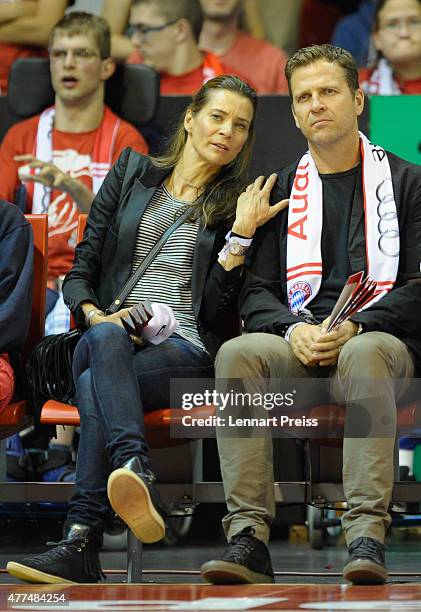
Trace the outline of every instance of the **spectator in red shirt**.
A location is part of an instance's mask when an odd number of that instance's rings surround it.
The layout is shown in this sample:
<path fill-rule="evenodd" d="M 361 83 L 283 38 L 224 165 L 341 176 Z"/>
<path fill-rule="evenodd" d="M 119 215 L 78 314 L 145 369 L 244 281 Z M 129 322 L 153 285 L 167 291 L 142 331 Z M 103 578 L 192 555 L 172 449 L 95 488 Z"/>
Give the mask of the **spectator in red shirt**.
<path fill-rule="evenodd" d="M 73 260 L 78 218 L 81 212 L 87 213 L 106 173 L 125 147 L 130 146 L 140 152 L 147 153 L 147 145 L 135 128 L 115 115 L 104 104 L 104 82 L 113 74 L 115 65 L 110 56 L 110 34 L 108 26 L 102 18 L 85 13 L 73 12 L 62 18 L 54 28 L 50 42 L 51 77 L 55 94 L 55 105 L 41 114 L 13 126 L 6 135 L 0 147 L 0 198 L 13 202 L 22 179 L 27 187 L 26 211 L 36 213 L 49 212 L 49 285 L 56 290 L 58 278 L 70 270 Z"/>
<path fill-rule="evenodd" d="M 198 45 L 198 41 L 203 22 L 203 14 L 198 0 L 134 0 L 130 16 L 130 23 L 133 32 L 132 41 L 135 49 L 128 59 L 128 63 L 145 63 L 161 73 L 161 94 L 192 94 L 210 79 L 223 74 L 231 74 L 242 76 L 237 70 L 233 70 L 211 52 L 200 52 Z"/>
<path fill-rule="evenodd" d="M 265 41 L 257 39 L 239 29 L 242 0 L 200 0 L 205 15 L 205 19 L 200 38 L 200 47 L 216 54 L 219 59 L 227 65 L 241 72 L 245 78 L 253 82 L 258 94 L 288 93 L 288 89 L 284 73 L 287 56 L 281 49 Z"/>
<path fill-rule="evenodd" d="M 375 25 L 372 39 L 378 54 L 378 60 L 373 68 L 360 70 L 360 79 L 361 87 L 369 94 L 387 95 L 408 94 L 421 94 L 421 0 L 380 0 L 376 12 Z"/>

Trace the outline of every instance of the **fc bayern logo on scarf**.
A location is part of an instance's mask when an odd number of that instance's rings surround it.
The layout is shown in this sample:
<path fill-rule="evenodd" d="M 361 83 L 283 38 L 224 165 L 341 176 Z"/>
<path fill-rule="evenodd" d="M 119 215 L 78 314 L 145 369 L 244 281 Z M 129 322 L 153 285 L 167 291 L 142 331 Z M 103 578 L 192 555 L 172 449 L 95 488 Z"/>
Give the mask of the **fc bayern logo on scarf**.
<path fill-rule="evenodd" d="M 293 314 L 298 314 L 302 306 L 308 299 L 311 296 L 312 292 L 310 284 L 304 281 L 298 281 L 291 286 L 288 293 L 289 308 Z"/>

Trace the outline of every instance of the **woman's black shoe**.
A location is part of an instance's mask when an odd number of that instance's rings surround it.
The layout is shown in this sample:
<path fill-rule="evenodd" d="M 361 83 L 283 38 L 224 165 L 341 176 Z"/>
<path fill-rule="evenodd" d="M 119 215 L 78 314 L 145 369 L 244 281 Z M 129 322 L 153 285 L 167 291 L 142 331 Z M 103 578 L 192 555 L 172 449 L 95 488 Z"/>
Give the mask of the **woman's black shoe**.
<path fill-rule="evenodd" d="M 40 554 L 25 558 L 20 562 L 8 562 L 7 567 L 8 573 L 20 579 L 28 582 L 53 584 L 66 583 L 95 583 L 105 578 L 100 567 L 98 552 L 101 538 L 96 534 L 92 534 L 89 527 L 81 524 L 73 524 L 69 529 L 66 538 L 56 544 L 52 549 Z"/>
<path fill-rule="evenodd" d="M 144 543 L 153 543 L 162 539 L 165 535 L 165 528 L 164 513 L 161 500 L 154 484 L 155 478 L 153 473 L 149 470 L 144 470 L 139 457 L 134 457 L 120 468 L 115 470 L 110 474 L 107 487 L 108 497 L 112 508 L 134 533 L 137 539 Z"/>

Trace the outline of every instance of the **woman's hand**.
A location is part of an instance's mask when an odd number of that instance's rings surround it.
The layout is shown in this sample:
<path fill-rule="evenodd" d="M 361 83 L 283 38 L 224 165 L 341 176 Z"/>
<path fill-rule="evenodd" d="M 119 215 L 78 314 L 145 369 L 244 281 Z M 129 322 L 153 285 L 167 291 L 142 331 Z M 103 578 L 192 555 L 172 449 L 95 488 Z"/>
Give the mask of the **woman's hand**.
<path fill-rule="evenodd" d="M 120 327 L 124 328 L 121 319 L 127 315 L 130 311 L 130 308 L 124 308 L 114 313 L 109 315 L 101 314 L 101 311 L 100 311 L 92 317 L 90 324 L 91 327 L 95 325 L 107 322 L 108 323 L 113 323 L 120 326 Z"/>
<path fill-rule="evenodd" d="M 236 216 L 232 231 L 242 236 L 251 238 L 254 234 L 256 229 L 274 217 L 289 204 L 289 200 L 285 199 L 271 206 L 269 203 L 271 192 L 277 180 L 277 174 L 273 173 L 266 181 L 264 176 L 260 176 L 252 183 L 246 189 L 239 197 L 237 201 Z"/>
<path fill-rule="evenodd" d="M 122 320 L 130 311 L 132 307 L 122 309 L 117 312 L 110 315 L 104 315 L 99 313 L 94 315 L 91 320 L 91 327 L 95 325 L 107 322 L 109 323 L 113 323 L 123 328 Z M 133 335 L 130 334 L 130 337 L 135 344 L 141 347 L 145 346 L 145 341 L 142 337 Z"/>

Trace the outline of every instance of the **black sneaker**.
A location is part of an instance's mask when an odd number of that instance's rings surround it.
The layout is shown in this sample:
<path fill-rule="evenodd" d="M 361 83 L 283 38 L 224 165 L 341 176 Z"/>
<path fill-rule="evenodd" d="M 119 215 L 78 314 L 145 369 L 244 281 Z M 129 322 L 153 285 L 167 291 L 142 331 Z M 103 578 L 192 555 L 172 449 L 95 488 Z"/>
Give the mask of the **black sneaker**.
<path fill-rule="evenodd" d="M 113 509 L 132 531 L 139 540 L 144 543 L 152 543 L 161 540 L 165 535 L 164 511 L 158 492 L 154 486 L 155 476 L 150 470 L 144 470 L 139 457 L 134 457 L 121 468 L 115 470 L 109 475 L 107 490 L 110 503 Z"/>
<path fill-rule="evenodd" d="M 8 562 L 7 567 L 8 573 L 20 579 L 28 582 L 53 584 L 66 583 L 96 583 L 105 577 L 100 568 L 98 553 L 100 538 L 91 534 L 88 526 L 74 523 L 69 529 L 66 539 L 54 544 L 54 548 L 44 553 L 25 558 L 20 562 Z"/>
<path fill-rule="evenodd" d="M 388 576 L 387 570 L 385 566 L 385 546 L 374 538 L 366 537 L 361 537 L 354 540 L 349 547 L 349 557 L 343 571 L 343 575 L 345 579 L 356 585 L 379 585 L 384 584 Z"/>
<path fill-rule="evenodd" d="M 232 537 L 229 543 L 229 546 L 223 554 L 221 560 L 212 560 L 202 565 L 201 570 L 202 577 L 207 581 L 213 584 L 268 583 L 274 583 L 274 576 L 268 549 L 263 542 L 254 537 L 255 530 L 251 527 L 246 527 L 240 532 Z"/>

